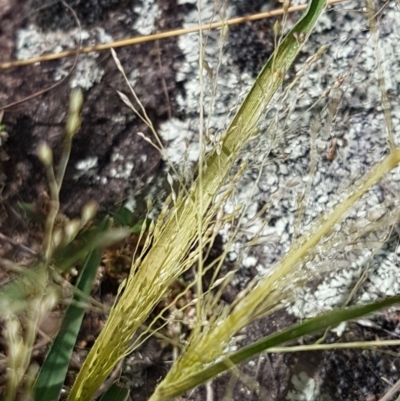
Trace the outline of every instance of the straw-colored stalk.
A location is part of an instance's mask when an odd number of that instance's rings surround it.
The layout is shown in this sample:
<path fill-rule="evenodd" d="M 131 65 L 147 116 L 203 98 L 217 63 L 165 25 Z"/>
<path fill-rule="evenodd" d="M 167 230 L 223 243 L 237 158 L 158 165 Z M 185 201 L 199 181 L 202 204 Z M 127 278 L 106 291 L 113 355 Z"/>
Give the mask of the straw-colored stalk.
<path fill-rule="evenodd" d="M 205 161 L 199 178 L 184 197 L 178 197 L 169 212 L 165 209 L 157 224 L 150 228 L 151 247 L 145 257 L 136 261 L 126 282 L 119 290 L 117 302 L 113 307 L 108 320 L 83 365 L 69 396 L 69 400 L 89 401 L 120 359 L 130 350 L 129 344 L 135 332 L 143 323 L 166 292 L 170 283 L 186 269 L 190 267 L 190 260 L 194 261 L 200 252 L 196 249 L 191 252 L 191 248 L 210 233 L 209 225 L 216 213 L 215 202 L 236 159 L 244 145 L 258 133 L 257 125 L 266 108 L 277 90 L 281 85 L 286 72 L 292 64 L 315 24 L 326 3 L 326 0 L 312 0 L 302 18 L 282 41 L 260 74 L 250 92 L 241 106 L 215 151 Z M 203 220 L 202 231 L 199 233 L 199 219 Z"/>
<path fill-rule="evenodd" d="M 337 206 L 327 217 L 322 219 L 314 233 L 304 235 L 294 244 L 289 252 L 275 267 L 271 269 L 271 273 L 267 276 L 241 299 L 230 314 L 222 313 L 219 317 L 212 319 L 206 327 L 202 327 L 201 321 L 193 332 L 188 345 L 178 361 L 174 364 L 166 377 L 157 388 L 150 401 L 158 401 L 165 400 L 178 393 L 180 388 L 187 388 L 191 377 L 196 378 L 204 368 L 229 355 L 227 350 L 233 336 L 240 330 L 256 319 L 267 314 L 275 308 L 282 298 L 283 294 L 293 285 L 292 281 L 296 279 L 298 266 L 321 240 L 331 233 L 335 225 L 344 218 L 347 212 L 364 193 L 375 184 L 388 172 L 397 166 L 400 162 L 400 148 L 396 148 L 391 154 L 368 173 L 354 189 L 351 195 Z M 304 271 L 303 276 L 308 274 Z"/>

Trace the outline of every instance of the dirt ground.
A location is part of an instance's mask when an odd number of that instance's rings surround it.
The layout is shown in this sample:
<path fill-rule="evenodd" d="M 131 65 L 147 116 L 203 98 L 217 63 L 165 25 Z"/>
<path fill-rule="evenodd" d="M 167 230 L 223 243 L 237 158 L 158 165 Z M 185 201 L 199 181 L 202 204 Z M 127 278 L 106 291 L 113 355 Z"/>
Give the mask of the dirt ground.
<path fill-rule="evenodd" d="M 147 193 L 159 194 L 160 199 L 165 196 L 165 182 L 160 178 L 165 171 L 165 164 L 158 151 L 140 137 L 137 132 L 150 136 L 148 128 L 119 99 L 116 90 L 128 93 L 126 85 L 109 52 L 100 52 L 93 62 L 104 72 L 101 79 L 84 92 L 83 124 L 73 143 L 71 158 L 61 194 L 62 212 L 71 217 L 76 215 L 89 200 L 96 199 L 102 212 L 112 210 L 132 193 L 139 204 L 138 210 L 145 211 L 144 198 Z M 15 240 L 24 239 L 26 247 L 36 247 L 35 239 L 23 234 L 25 227 L 18 211 L 17 202 L 36 202 L 46 190 L 43 169 L 35 154 L 38 143 L 45 139 L 55 151 L 56 159 L 60 152 L 70 88 L 69 79 L 54 89 L 24 102 L 26 97 L 54 85 L 56 71 L 69 71 L 73 62 L 70 58 L 0 71 L 0 108 L 15 102 L 22 102 L 5 110 L 3 119 L 9 139 L 1 143 L 0 210 L 1 234 Z M 345 400 L 376 400 L 389 387 L 382 377 L 394 383 L 398 378 L 400 363 L 396 355 L 352 350 L 305 354 L 264 355 L 240 367 L 247 379 L 242 381 L 234 374 L 224 375 L 214 380 L 211 387 L 204 386 L 183 397 L 188 400 L 215 400 L 311 400 L 292 377 L 301 378 L 304 371 L 317 382 L 326 401 Z M 121 47 L 117 52 L 122 65 L 135 72 L 135 89 L 155 127 L 172 118 L 184 118 L 185 111 L 178 107 L 177 96 L 185 96 L 184 82 L 177 80 L 177 72 L 185 58 L 176 37 L 130 47 Z M 16 59 L 17 31 L 32 25 L 42 32 L 67 32 L 77 24 L 70 12 L 59 2 L 48 1 L 0 0 L 0 62 Z M 73 0 L 69 2 L 84 29 L 90 32 L 89 43 L 98 27 L 102 28 L 115 40 L 139 34 L 133 27 L 138 17 L 135 5 L 143 6 L 146 2 L 127 0 L 92 0 L 84 2 Z M 131 400 L 146 400 L 162 376 L 166 373 L 171 351 L 152 339 L 126 361 L 121 380 L 131 387 Z M 254 78 L 272 50 L 271 21 L 261 21 L 253 24 L 244 24 L 232 29 L 227 49 L 239 71 L 245 70 Z M 159 13 L 156 26 L 159 32 L 182 27 L 182 15 L 197 8 L 193 2 L 166 1 L 158 0 Z M 294 317 L 283 311 L 254 323 L 245 331 L 244 345 L 295 322 Z M 392 317 L 382 321 L 379 327 L 365 327 L 352 323 L 346 335 L 340 340 L 385 338 L 387 331 L 397 332 L 397 322 Z M 90 346 L 103 317 L 88 315 L 79 340 Z M 237 11 L 244 14 L 260 11 L 263 1 L 236 1 Z M 118 284 L 110 279 L 102 284 L 102 302 L 110 302 Z M 78 168 L 79 162 L 96 157 L 94 168 Z M 253 278 L 257 272 L 243 269 L 243 281 Z M 234 296 L 241 288 L 231 288 L 227 298 Z M 134 166 L 130 175 L 124 175 L 129 163 Z M 16 250 L 10 247 L 6 257 Z M 332 333 L 330 341 L 336 339 Z"/>

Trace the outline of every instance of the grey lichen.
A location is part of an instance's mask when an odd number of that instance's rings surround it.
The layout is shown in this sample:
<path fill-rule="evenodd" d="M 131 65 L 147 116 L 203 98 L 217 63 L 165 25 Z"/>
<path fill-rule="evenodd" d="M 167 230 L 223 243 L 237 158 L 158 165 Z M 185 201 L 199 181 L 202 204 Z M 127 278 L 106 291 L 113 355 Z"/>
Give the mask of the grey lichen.
<path fill-rule="evenodd" d="M 98 43 L 108 43 L 112 41 L 112 37 L 106 33 L 104 29 L 96 28 L 89 30 L 84 30 L 72 29 L 66 32 L 60 30 L 45 32 L 41 31 L 35 25 L 31 25 L 18 31 L 16 41 L 16 58 L 22 60 L 40 56 L 49 53 L 59 53 L 65 50 L 71 50 L 76 49 L 81 40 L 83 44 L 92 46 Z M 84 89 L 89 89 L 96 83 L 100 83 L 105 71 L 99 67 L 97 61 L 98 53 L 92 52 L 79 58 L 70 83 L 71 88 L 80 87 Z M 63 61 L 59 67 L 54 71 L 54 80 L 58 81 L 66 76 L 72 65 L 71 59 Z"/>

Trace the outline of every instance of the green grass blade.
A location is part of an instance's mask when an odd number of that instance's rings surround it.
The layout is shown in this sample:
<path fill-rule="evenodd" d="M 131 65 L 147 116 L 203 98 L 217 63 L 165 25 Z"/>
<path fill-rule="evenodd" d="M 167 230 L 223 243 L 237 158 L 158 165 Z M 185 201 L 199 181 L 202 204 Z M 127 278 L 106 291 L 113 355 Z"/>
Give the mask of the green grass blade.
<path fill-rule="evenodd" d="M 117 305 L 113 307 L 108 320 L 84 363 L 70 394 L 69 401 L 89 401 L 119 360 L 123 357 L 134 333 L 141 325 L 164 295 L 170 282 L 181 274 L 186 265 L 182 261 L 197 238 L 203 234 L 198 231 L 198 225 L 192 223 L 200 219 L 206 219 L 208 211 L 215 197 L 219 193 L 241 150 L 258 131 L 257 125 L 264 113 L 267 106 L 282 83 L 286 73 L 298 54 L 303 43 L 310 34 L 318 18 L 326 4 L 326 0 L 311 0 L 309 6 L 299 21 L 280 44 L 261 72 L 252 88 L 231 123 L 221 142 L 221 149 L 217 149 L 206 159 L 205 166 L 201 166 L 201 174 L 189 191 L 188 196 L 178 199 L 157 238 L 155 238 L 151 248 L 143 260 L 134 278 L 130 277 L 127 281 L 125 289 Z M 116 338 L 115 333 L 116 329 L 124 334 Z M 209 227 L 204 226 L 204 231 Z M 198 216 L 200 210 L 202 215 Z"/>
<path fill-rule="evenodd" d="M 359 318 L 383 308 L 391 306 L 400 302 L 400 296 L 397 296 L 365 305 L 357 306 L 328 312 L 324 314 L 308 320 L 306 322 L 292 326 L 280 332 L 275 333 L 260 340 L 233 353 L 228 357 L 206 368 L 192 376 L 189 376 L 180 382 L 176 382 L 169 387 L 165 385 L 159 393 L 159 400 L 165 400 L 176 397 L 193 388 L 215 377 L 221 373 L 228 370 L 232 367 L 268 349 L 297 339 L 305 335 L 311 334 L 325 329 L 331 326 L 336 326 L 342 322 L 353 319 Z"/>
<path fill-rule="evenodd" d="M 58 270 L 67 271 L 77 263 L 84 260 L 90 252 L 97 248 L 104 248 L 119 242 L 126 238 L 130 233 L 130 229 L 127 227 L 111 228 L 112 222 L 110 218 L 106 217 L 101 221 L 86 232 L 81 234 L 71 243 L 66 246 L 56 250 L 54 257 L 54 264 L 57 266 Z"/>
<path fill-rule="evenodd" d="M 26 309 L 28 303 L 34 298 L 39 296 L 44 284 L 45 286 L 47 282 L 47 268 L 41 264 L 30 269 L 26 268 L 19 276 L 4 285 L 0 290 L 0 318 L 5 318 L 13 314 L 17 314 Z"/>
<path fill-rule="evenodd" d="M 67 372 L 73 350 L 81 325 L 85 309 L 75 304 L 71 304 L 67 309 L 60 331 L 53 343 L 39 374 L 38 378 L 35 384 L 35 399 L 39 400 L 54 401 L 58 400 Z M 81 302 L 84 300 L 82 294 L 90 295 L 98 267 L 101 261 L 102 251 L 98 249 L 93 251 L 89 254 L 80 274 L 76 287 L 79 291 L 74 295 L 74 301 Z"/>
<path fill-rule="evenodd" d="M 188 239 L 199 237 L 203 234 L 198 232 L 198 226 L 192 222 L 198 220 L 198 209 L 203 211 L 202 219 L 212 203 L 215 196 L 221 188 L 241 150 L 258 131 L 258 124 L 275 94 L 283 82 L 284 77 L 299 53 L 302 46 L 309 36 L 326 5 L 326 0 L 311 0 L 306 11 L 290 32 L 281 42 L 260 73 L 246 98 L 230 124 L 222 142 L 220 149 L 214 151 L 206 160 L 206 167 L 192 189 L 188 198 L 183 200 L 182 204 L 177 207 L 177 219 L 182 229 L 176 234 L 175 220 L 171 219 L 167 222 L 165 232 L 166 236 L 159 239 L 157 245 L 159 251 L 164 251 L 169 244 L 176 252 L 172 255 L 175 259 L 179 251 L 183 255 L 189 248 Z M 186 362 L 182 362 L 184 355 L 180 361 L 181 365 L 173 365 L 169 373 L 156 390 L 151 399 L 153 401 L 162 399 L 163 386 L 174 386 L 175 376 L 179 379 L 182 372 L 181 368 Z M 152 248 L 142 266 L 151 261 L 143 270 L 150 273 L 146 275 L 153 281 L 156 271 L 152 278 L 150 271 L 163 256 L 157 254 L 157 249 Z M 209 360 L 200 363 L 213 363 L 212 357 L 218 358 L 219 354 L 211 356 L 212 351 L 204 354 Z M 187 359 L 187 369 L 197 370 L 192 363 L 190 355 Z M 171 243 L 171 238 L 176 238 L 176 245 Z M 173 260 L 174 265 L 180 260 Z M 126 301 L 121 298 L 121 302 Z"/>
<path fill-rule="evenodd" d="M 126 227 L 111 229 L 111 222 L 109 218 L 105 218 L 100 223 L 78 237 L 74 242 L 55 251 L 53 263 L 56 265 L 58 270 L 67 271 L 79 262 L 83 262 L 93 249 L 107 247 L 124 239 L 131 233 L 131 229 Z M 37 283 L 47 282 L 47 268 L 39 263 L 38 265 L 28 268 L 20 266 L 23 270 L 20 275 L 0 288 L 0 318 L 13 314 L 17 314 L 26 308 L 31 299 L 37 296 L 41 288 Z"/>
<path fill-rule="evenodd" d="M 319 17 L 326 5 L 326 0 L 311 0 L 306 10 L 300 19 L 281 42 L 260 73 L 246 98 L 238 111 L 228 129 L 228 135 L 223 147 L 229 154 L 241 143 L 246 142 L 256 128 L 260 119 L 275 93 L 282 83 L 285 75 L 295 60 L 300 51 L 302 46 L 311 33 Z"/>
<path fill-rule="evenodd" d="M 129 390 L 126 388 L 113 384 L 100 399 L 99 401 L 127 401 L 129 398 Z"/>

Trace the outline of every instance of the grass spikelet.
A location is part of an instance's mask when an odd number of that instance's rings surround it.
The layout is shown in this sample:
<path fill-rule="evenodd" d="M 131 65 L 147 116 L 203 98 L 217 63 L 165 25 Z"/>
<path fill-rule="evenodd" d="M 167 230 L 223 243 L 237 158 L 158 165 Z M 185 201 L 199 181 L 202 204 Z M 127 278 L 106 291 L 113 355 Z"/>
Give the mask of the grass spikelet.
<path fill-rule="evenodd" d="M 354 192 L 343 202 L 338 205 L 332 212 L 317 225 L 317 230 L 310 235 L 305 234 L 291 247 L 291 251 L 283 258 L 261 282 L 250 287 L 245 294 L 236 304 L 233 310 L 228 315 L 228 307 L 220 311 L 218 317 L 214 313 L 214 317 L 205 328 L 199 323 L 193 332 L 189 344 L 179 361 L 175 363 L 166 377 L 156 390 L 151 401 L 168 399 L 168 395 L 172 389 L 177 388 L 182 380 L 188 382 L 190 376 L 196 377 L 197 372 L 216 362 L 224 355 L 229 355 L 227 348 L 235 334 L 254 320 L 274 311 L 282 299 L 282 294 L 287 294 L 292 282 L 296 277 L 296 267 L 307 258 L 309 252 L 326 236 L 330 234 L 333 228 L 343 217 L 346 213 L 365 192 L 374 185 L 388 172 L 397 166 L 400 162 L 400 148 L 398 148 L 367 174 L 355 188 Z"/>
<path fill-rule="evenodd" d="M 312 0 L 307 11 L 296 25 L 283 40 L 258 77 L 256 82 L 234 118 L 221 142 L 220 152 L 214 150 L 204 161 L 204 167 L 186 198 L 178 197 L 165 221 L 162 231 L 154 241 L 151 249 L 143 258 L 141 265 L 137 267 L 135 274 L 128 277 L 125 288 L 118 303 L 113 306 L 108 321 L 85 361 L 69 396 L 69 400 L 89 401 L 116 364 L 126 353 L 131 338 L 163 296 L 170 283 L 188 267 L 185 258 L 193 244 L 207 242 L 204 236 L 208 231 L 207 225 L 213 220 L 218 209 L 210 208 L 224 183 L 225 179 L 241 149 L 254 135 L 258 130 L 257 125 L 268 104 L 283 81 L 284 73 L 294 61 L 302 45 L 296 38 L 299 34 L 306 39 L 310 33 L 325 5 L 325 0 Z M 202 224 L 194 224 L 196 220 Z M 114 336 L 117 331 L 120 336 Z M 199 310 L 198 317 L 202 314 Z"/>

